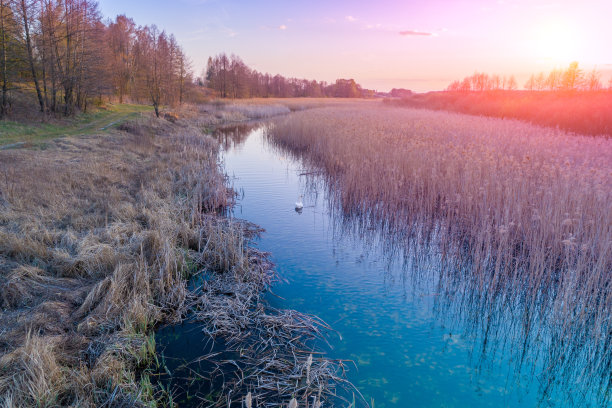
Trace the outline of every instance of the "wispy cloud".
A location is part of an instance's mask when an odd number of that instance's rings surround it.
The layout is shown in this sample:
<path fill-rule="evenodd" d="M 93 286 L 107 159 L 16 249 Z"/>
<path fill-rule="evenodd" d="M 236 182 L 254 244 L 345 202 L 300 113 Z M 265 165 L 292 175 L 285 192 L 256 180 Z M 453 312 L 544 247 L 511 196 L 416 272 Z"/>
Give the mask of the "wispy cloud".
<path fill-rule="evenodd" d="M 351 15 L 349 15 L 345 17 L 346 21 L 351 22 L 356 22 L 357 20 L 358 19 Z"/>
<path fill-rule="evenodd" d="M 287 26 L 283 24 L 284 25 L 280 25 L 278 28 L 281 30 L 286 30 L 288 27 Z"/>
<path fill-rule="evenodd" d="M 433 33 L 414 30 L 404 30 L 399 32 L 399 34 L 403 36 L 433 36 Z"/>
<path fill-rule="evenodd" d="M 224 32 L 227 37 L 232 38 L 238 36 L 238 32 L 229 27 L 224 27 L 222 31 Z"/>

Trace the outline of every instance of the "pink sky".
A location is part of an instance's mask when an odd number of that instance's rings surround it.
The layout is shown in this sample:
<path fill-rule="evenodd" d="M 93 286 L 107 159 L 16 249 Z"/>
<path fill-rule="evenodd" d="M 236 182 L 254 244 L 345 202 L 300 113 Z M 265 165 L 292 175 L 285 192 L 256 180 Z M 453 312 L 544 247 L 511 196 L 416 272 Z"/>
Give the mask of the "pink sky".
<path fill-rule="evenodd" d="M 170 8 L 167 1 L 157 0 L 100 0 L 100 8 L 107 17 L 124 13 L 134 18 L 138 24 L 154 24 L 175 34 L 190 56 L 196 71 L 200 72 L 209 56 L 223 51 L 239 55 L 252 67 L 261 71 L 304 78 L 332 81 L 338 78 L 354 78 L 365 87 L 381 90 L 400 87 L 423 91 L 443 89 L 453 80 L 472 74 L 475 70 L 504 75 L 514 74 L 522 85 L 530 74 L 565 66 L 576 59 L 585 70 L 596 69 L 602 72 L 605 82 L 612 74 L 612 23 L 612 1 L 523 0 L 425 1 L 317 1 L 173 0 Z"/>

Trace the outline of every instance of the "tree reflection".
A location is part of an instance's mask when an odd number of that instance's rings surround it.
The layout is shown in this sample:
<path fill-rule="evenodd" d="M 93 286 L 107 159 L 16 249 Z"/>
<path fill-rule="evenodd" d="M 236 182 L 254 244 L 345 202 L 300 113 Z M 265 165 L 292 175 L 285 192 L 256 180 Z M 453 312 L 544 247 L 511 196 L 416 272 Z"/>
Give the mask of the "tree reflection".
<path fill-rule="evenodd" d="M 214 130 L 212 135 L 220 144 L 223 150 L 228 150 L 239 146 L 244 143 L 250 134 L 255 130 L 262 127 L 262 123 L 243 123 L 220 127 Z"/>

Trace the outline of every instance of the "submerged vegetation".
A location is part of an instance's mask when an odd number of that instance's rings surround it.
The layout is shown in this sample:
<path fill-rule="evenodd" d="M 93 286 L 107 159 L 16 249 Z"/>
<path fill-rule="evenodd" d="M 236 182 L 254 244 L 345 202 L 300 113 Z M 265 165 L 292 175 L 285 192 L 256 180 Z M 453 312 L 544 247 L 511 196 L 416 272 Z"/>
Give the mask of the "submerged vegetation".
<path fill-rule="evenodd" d="M 518 375 L 525 371 L 537 375 L 543 402 L 552 392 L 565 392 L 569 402 L 580 406 L 595 399 L 603 407 L 610 401 L 612 356 L 610 316 L 612 309 L 612 224 L 612 144 L 608 139 L 573 135 L 516 122 L 420 110 L 362 105 L 309 110 L 281 119 L 269 130 L 273 141 L 300 157 L 314 174 L 323 174 L 335 207 L 363 233 L 375 228 L 394 238 L 389 242 L 401 247 L 413 262 L 428 256 L 438 260 L 440 267 L 433 277 L 438 308 L 443 315 L 453 314 L 472 328 L 476 354 L 497 353 L 492 348 L 500 345 L 510 352 Z"/>

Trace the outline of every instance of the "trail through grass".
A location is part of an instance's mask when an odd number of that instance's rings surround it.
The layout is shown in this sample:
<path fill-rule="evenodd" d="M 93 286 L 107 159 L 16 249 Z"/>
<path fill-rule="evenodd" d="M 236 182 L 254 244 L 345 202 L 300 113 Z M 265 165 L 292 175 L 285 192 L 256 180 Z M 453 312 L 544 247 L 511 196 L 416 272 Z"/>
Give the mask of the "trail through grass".
<path fill-rule="evenodd" d="M 121 105 L 113 105 L 106 109 L 101 109 L 91 113 L 82 114 L 74 118 L 59 120 L 47 123 L 22 123 L 14 121 L 0 121 L 0 149 L 14 148 L 26 146 L 39 145 L 54 138 L 84 135 L 105 132 L 127 120 L 134 119 L 142 113 L 152 112 L 152 107 L 144 105 L 123 104 Z"/>

